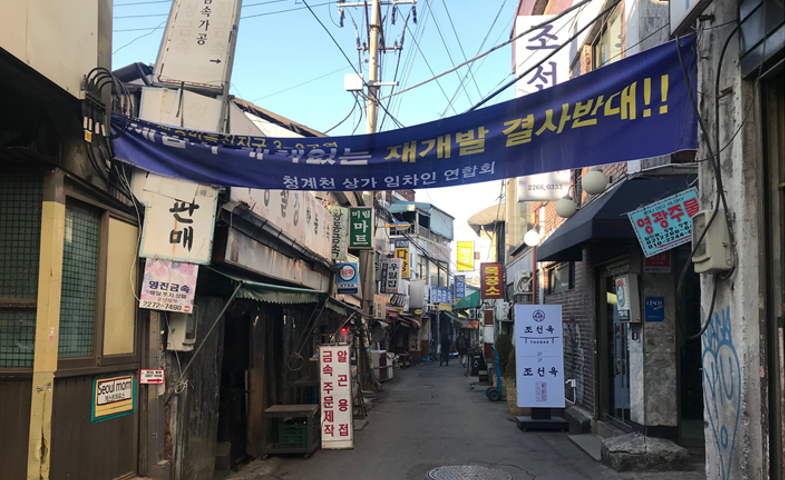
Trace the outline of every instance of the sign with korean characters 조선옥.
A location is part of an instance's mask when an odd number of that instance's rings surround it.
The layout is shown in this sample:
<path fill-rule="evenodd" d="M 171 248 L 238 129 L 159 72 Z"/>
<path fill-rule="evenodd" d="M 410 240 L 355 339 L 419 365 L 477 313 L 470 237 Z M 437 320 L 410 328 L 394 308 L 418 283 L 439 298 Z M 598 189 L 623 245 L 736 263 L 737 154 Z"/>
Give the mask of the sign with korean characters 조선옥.
<path fill-rule="evenodd" d="M 373 247 L 373 207 L 353 207 L 349 209 L 350 213 L 349 224 L 349 248 L 369 249 Z"/>
<path fill-rule="evenodd" d="M 195 289 L 198 273 L 198 265 L 161 259 L 146 258 L 146 260 L 139 305 L 141 308 L 188 313 L 192 313 L 195 294 Z"/>
<path fill-rule="evenodd" d="M 337 280 L 337 293 L 342 294 L 359 294 L 359 284 L 358 263 L 340 263 L 336 265 L 338 269 Z"/>
<path fill-rule="evenodd" d="M 496 299 L 503 298 L 503 269 L 501 263 L 481 263 L 481 299 Z"/>
<path fill-rule="evenodd" d="M 563 338 L 561 305 L 520 305 L 515 305 L 516 363 L 517 386 L 518 396 L 517 403 L 518 407 L 545 408 L 564 408 Z"/>
<path fill-rule="evenodd" d="M 457 270 L 462 271 L 474 271 L 474 241 L 457 241 Z"/>
<path fill-rule="evenodd" d="M 136 406 L 136 376 L 132 373 L 126 374 L 114 374 L 110 376 L 96 377 L 93 378 L 93 399 L 91 411 L 91 422 L 94 423 L 134 413 Z"/>
<path fill-rule="evenodd" d="M 353 448 L 353 425 L 352 388 L 350 360 L 350 345 L 329 346 L 323 345 L 319 347 L 321 431 L 321 443 L 323 449 L 348 449 Z"/>
<path fill-rule="evenodd" d="M 647 258 L 690 242 L 692 235 L 692 224 L 691 219 L 700 209 L 697 188 L 694 187 L 679 193 L 637 209 L 627 214 L 643 252 Z"/>
<path fill-rule="evenodd" d="M 402 260 L 402 264 L 401 277 L 405 279 L 410 278 L 409 253 L 409 240 L 405 239 L 395 239 L 395 244 L 394 257 Z"/>
<path fill-rule="evenodd" d="M 346 260 L 347 254 L 349 227 L 349 213 L 348 208 L 335 205 L 330 207 L 330 212 L 333 220 L 332 229 L 331 254 L 330 258 L 333 260 Z"/>
<path fill-rule="evenodd" d="M 536 66 L 536 68 L 516 82 L 515 93 L 518 97 L 549 88 L 570 79 L 570 48 L 563 48 L 546 60 L 545 59 L 562 45 L 573 35 L 570 26 L 574 21 L 574 15 L 569 14 L 556 20 L 555 15 L 528 15 L 516 17 L 516 32 L 524 34 L 515 41 L 515 74 L 519 75 Z"/>
<path fill-rule="evenodd" d="M 402 260 L 398 258 L 388 258 L 382 260 L 381 275 L 381 293 L 386 294 L 395 294 L 408 293 L 403 291 L 403 284 L 401 276 L 402 266 Z"/>

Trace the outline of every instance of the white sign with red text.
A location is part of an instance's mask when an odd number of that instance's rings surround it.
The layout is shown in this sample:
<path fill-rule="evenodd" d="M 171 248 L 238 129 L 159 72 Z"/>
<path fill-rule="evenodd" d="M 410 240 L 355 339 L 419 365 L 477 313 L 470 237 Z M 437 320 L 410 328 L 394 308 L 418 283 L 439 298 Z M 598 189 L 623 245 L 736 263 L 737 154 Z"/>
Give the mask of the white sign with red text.
<path fill-rule="evenodd" d="M 163 385 L 165 382 L 165 373 L 164 369 L 140 369 L 140 384 L 144 384 Z"/>
<path fill-rule="evenodd" d="M 319 347 L 321 428 L 321 445 L 323 449 L 353 449 L 353 418 L 350 355 L 350 349 L 349 345 L 335 346 L 327 346 L 323 345 Z"/>

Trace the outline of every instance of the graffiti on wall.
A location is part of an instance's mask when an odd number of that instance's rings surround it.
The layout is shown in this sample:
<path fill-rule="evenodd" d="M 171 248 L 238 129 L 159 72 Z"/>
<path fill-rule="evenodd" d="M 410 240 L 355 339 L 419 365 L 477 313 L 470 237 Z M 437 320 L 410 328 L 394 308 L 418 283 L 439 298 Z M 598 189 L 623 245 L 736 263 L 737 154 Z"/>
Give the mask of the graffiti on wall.
<path fill-rule="evenodd" d="M 720 463 L 719 472 L 723 480 L 729 480 L 731 476 L 731 468 L 740 413 L 741 389 L 740 361 L 731 334 L 730 308 L 727 307 L 719 312 L 715 312 L 710 324 L 702 337 L 703 347 L 702 359 L 705 408 L 711 428 Z"/>

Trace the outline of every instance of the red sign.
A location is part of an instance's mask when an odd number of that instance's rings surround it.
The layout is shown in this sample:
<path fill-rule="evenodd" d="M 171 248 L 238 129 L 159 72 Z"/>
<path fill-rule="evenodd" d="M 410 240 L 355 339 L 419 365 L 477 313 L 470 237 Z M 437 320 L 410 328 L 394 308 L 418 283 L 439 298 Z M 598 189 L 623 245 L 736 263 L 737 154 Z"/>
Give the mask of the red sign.
<path fill-rule="evenodd" d="M 667 251 L 644 259 L 644 273 L 671 273 L 671 251 Z"/>
<path fill-rule="evenodd" d="M 503 298 L 503 290 L 504 286 L 503 282 L 502 263 L 481 263 L 481 299 L 496 299 Z"/>

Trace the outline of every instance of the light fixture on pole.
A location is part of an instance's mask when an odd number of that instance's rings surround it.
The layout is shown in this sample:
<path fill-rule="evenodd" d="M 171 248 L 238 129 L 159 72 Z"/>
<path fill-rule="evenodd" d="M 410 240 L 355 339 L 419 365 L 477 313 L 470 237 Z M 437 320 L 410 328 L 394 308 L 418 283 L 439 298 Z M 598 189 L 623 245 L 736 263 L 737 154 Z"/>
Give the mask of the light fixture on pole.
<path fill-rule="evenodd" d="M 607 186 L 608 182 L 607 178 L 599 167 L 596 167 L 585 174 L 582 180 L 582 187 L 584 191 L 590 194 L 595 195 L 602 193 Z"/>
<path fill-rule="evenodd" d="M 576 213 L 576 207 L 575 203 L 570 195 L 565 195 L 562 199 L 558 200 L 555 205 L 555 212 L 559 217 L 564 218 L 569 218 Z"/>
<path fill-rule="evenodd" d="M 536 227 L 527 232 L 524 236 L 524 242 L 527 246 L 531 247 L 535 247 L 539 244 L 541 237 Z"/>

